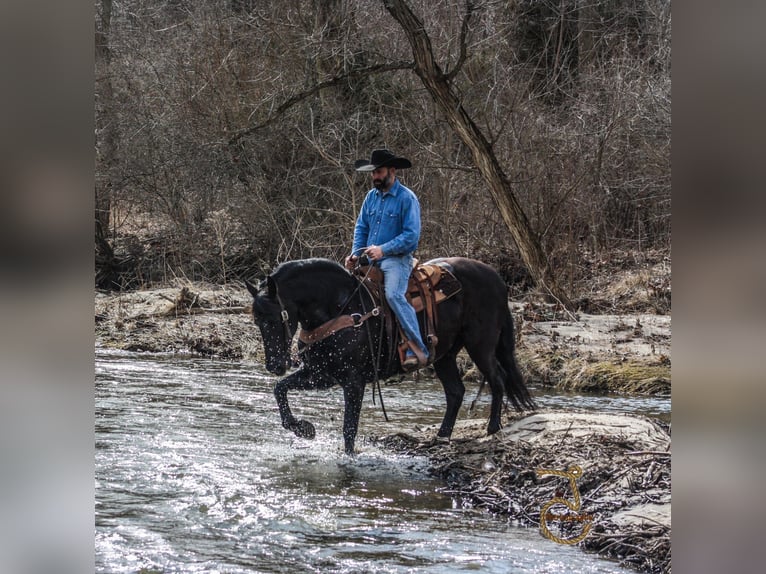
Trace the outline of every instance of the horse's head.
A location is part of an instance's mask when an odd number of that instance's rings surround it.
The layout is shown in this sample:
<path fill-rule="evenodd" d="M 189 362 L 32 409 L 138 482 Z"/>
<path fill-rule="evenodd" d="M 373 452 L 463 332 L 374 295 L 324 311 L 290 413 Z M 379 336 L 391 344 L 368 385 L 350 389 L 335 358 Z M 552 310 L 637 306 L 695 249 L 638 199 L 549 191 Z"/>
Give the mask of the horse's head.
<path fill-rule="evenodd" d="M 280 297 L 275 280 L 270 275 L 257 286 L 245 280 L 246 287 L 253 297 L 253 318 L 261 333 L 266 357 L 266 367 L 268 371 L 276 375 L 281 376 L 286 372 L 289 358 L 293 335 L 297 325 L 296 311 L 288 307 L 290 301 L 285 301 Z"/>

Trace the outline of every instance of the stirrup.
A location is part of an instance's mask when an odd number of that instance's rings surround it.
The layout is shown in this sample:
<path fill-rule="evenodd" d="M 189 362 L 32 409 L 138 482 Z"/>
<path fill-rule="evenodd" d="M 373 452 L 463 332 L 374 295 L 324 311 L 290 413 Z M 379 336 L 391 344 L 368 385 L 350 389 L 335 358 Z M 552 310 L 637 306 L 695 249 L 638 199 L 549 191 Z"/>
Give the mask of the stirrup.
<path fill-rule="evenodd" d="M 426 367 L 428 364 L 428 360 L 422 350 L 413 344 L 414 345 L 408 345 L 408 349 L 405 353 L 405 357 L 401 364 L 403 369 L 408 372 Z M 411 360 L 415 358 L 415 361 Z"/>
<path fill-rule="evenodd" d="M 402 363 L 402 369 L 408 372 L 420 368 L 420 361 L 414 353 L 407 353 L 403 362 Z"/>

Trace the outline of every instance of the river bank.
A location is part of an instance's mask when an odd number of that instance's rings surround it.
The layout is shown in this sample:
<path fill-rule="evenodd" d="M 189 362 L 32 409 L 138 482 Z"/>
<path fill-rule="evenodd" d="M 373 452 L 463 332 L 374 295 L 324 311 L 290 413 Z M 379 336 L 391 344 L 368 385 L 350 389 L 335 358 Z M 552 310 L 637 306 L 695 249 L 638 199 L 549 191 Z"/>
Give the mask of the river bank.
<path fill-rule="evenodd" d="M 620 313 L 602 314 L 570 313 L 556 306 L 528 303 L 510 305 L 516 323 L 517 357 L 523 373 L 530 383 L 571 391 L 632 393 L 669 395 L 671 388 L 671 316 L 666 314 L 646 313 Z M 260 336 L 250 316 L 251 297 L 243 287 L 182 284 L 178 286 L 119 293 L 96 292 L 95 297 L 95 341 L 97 346 L 133 351 L 170 353 L 226 359 L 263 360 L 263 351 Z M 464 380 L 471 381 L 475 374 L 468 357 L 462 356 Z"/>

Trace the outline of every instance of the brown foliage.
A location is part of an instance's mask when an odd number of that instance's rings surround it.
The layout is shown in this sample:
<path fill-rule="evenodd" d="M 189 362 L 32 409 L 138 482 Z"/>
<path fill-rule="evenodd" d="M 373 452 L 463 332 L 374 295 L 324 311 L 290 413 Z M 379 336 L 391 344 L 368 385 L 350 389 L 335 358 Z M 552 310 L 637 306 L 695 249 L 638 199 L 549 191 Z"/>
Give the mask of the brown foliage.
<path fill-rule="evenodd" d="M 411 53 L 403 34 L 380 3 L 294 0 L 268 4 L 238 1 L 195 3 L 168 0 L 152 5 L 130 0 L 112 5 L 109 25 L 97 20 L 100 41 L 109 43 L 108 58 L 97 61 L 97 206 L 110 212 L 98 248 L 97 277 L 102 287 L 133 288 L 180 278 L 224 282 L 246 277 L 287 259 L 321 255 L 340 260 L 349 249 L 354 219 L 370 179 L 349 169 L 355 158 L 367 157 L 373 147 L 386 146 L 411 159 L 415 168 L 401 173 L 403 181 L 421 196 L 424 233 L 417 257 L 465 255 L 483 258 L 523 285 L 530 284 L 517 250 L 465 146 L 447 124 L 411 70 Z M 462 52 L 460 40 L 465 4 L 451 0 L 410 3 L 426 26 L 437 59 L 460 99 L 492 146 L 559 279 L 573 289 L 586 271 L 581 254 L 596 255 L 619 248 L 668 250 L 670 243 L 670 18 L 664 2 L 656 0 L 600 2 L 596 12 L 578 12 L 576 2 L 475 2 Z"/>

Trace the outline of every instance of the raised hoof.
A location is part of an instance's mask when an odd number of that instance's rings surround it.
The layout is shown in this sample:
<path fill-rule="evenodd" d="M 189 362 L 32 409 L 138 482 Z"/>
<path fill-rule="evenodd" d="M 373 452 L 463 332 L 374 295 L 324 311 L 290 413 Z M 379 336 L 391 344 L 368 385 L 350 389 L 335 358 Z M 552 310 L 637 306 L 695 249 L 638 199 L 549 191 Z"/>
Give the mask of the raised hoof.
<path fill-rule="evenodd" d="M 292 426 L 292 430 L 296 436 L 310 440 L 315 438 L 315 428 L 313 424 L 305 420 L 301 420 Z"/>

